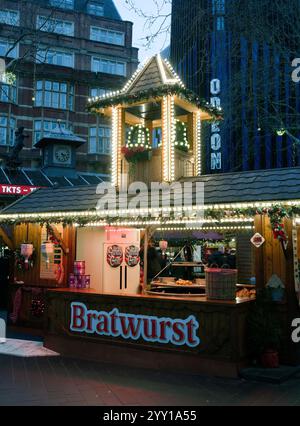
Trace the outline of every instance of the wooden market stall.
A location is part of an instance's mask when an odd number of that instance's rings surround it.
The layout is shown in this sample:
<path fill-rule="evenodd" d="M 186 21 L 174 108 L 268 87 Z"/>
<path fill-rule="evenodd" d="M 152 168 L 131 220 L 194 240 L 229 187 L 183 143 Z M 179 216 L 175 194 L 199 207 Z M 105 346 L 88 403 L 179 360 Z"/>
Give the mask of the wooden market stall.
<path fill-rule="evenodd" d="M 104 183 L 97 186 L 40 189 L 3 210 L 0 219 L 1 228 L 15 250 L 15 267 L 12 275 L 10 320 L 15 324 L 44 327 L 45 346 L 66 355 L 122 364 L 231 376 L 236 376 L 249 361 L 251 349 L 247 343 L 247 317 L 255 302 L 254 298 L 238 297 L 241 283 L 262 291 L 270 282 L 279 284 L 283 296 L 271 305 L 282 325 L 281 361 L 292 364 L 300 361 L 297 346 L 291 339 L 291 321 L 299 316 L 299 276 L 297 235 L 297 217 L 300 213 L 300 168 L 202 176 L 201 171 L 203 148 L 201 144 L 201 127 L 203 120 L 221 120 L 220 113 L 186 89 L 169 64 L 156 56 L 137 72 L 122 91 L 89 101 L 89 109 L 94 113 L 112 115 L 112 184 Z M 152 286 L 158 286 L 154 276 L 148 282 L 149 270 L 147 251 L 154 250 L 148 243 L 153 232 L 165 233 L 177 231 L 184 234 L 188 230 L 231 235 L 236 242 L 236 257 L 238 272 L 230 270 L 231 278 L 215 285 L 207 273 L 225 274 L 223 270 L 206 271 L 203 289 L 196 294 L 188 290 L 183 294 L 153 294 Z M 197 287 L 197 283 L 186 279 L 172 284 L 172 288 L 188 284 L 187 288 Z M 140 249 L 144 249 L 144 276 L 140 272 Z M 204 267 L 203 262 L 195 262 L 190 268 Z"/>
<path fill-rule="evenodd" d="M 117 228 L 123 233 L 131 228 L 134 219 L 134 230 L 144 230 L 155 218 L 140 216 L 139 208 L 126 219 L 111 219 L 112 227 L 107 221 L 107 212 L 95 210 L 100 197 L 96 193 L 96 187 L 64 189 L 44 189 L 24 198 L 2 213 L 1 222 L 13 226 L 13 240 L 16 247 L 25 240 L 33 242 L 36 252 L 36 259 L 30 270 L 23 272 L 15 270 L 15 277 L 19 283 L 12 282 L 12 288 L 19 287 L 24 291 L 28 288 L 47 286 L 47 312 L 45 318 L 45 345 L 64 354 L 87 357 L 91 359 L 112 360 L 127 363 L 131 361 L 138 365 L 158 366 L 164 368 L 182 367 L 186 370 L 234 375 L 247 363 L 246 318 L 253 301 L 246 299 L 238 299 L 230 301 L 211 300 L 204 295 L 195 297 L 149 296 L 140 289 L 127 291 L 115 291 L 115 282 L 111 282 L 112 290 L 101 288 L 101 284 L 94 281 L 95 265 L 101 272 L 107 260 L 89 237 L 93 234 L 96 241 L 103 229 Z M 281 279 L 285 286 L 285 299 L 275 305 L 285 329 L 284 343 L 281 353 L 283 362 L 298 363 L 297 345 L 291 342 L 291 321 L 299 316 L 296 260 L 298 265 L 298 252 L 294 253 L 293 222 L 284 209 L 297 212 L 299 201 L 294 193 L 300 183 L 300 168 L 291 170 L 250 172 L 217 176 L 204 176 L 198 179 L 206 181 L 205 198 L 206 217 L 203 226 L 203 231 L 214 229 L 218 232 L 229 230 L 237 235 L 243 232 L 259 233 L 265 240 L 262 246 L 255 249 L 255 265 L 257 289 L 265 287 L 269 279 L 275 274 Z M 200 343 L 195 346 L 156 341 L 147 341 L 143 337 L 123 336 L 98 332 L 92 333 L 71 327 L 75 304 L 79 310 L 83 305 L 87 316 L 90 312 L 120 313 L 142 320 L 168 318 L 182 322 L 192 317 L 195 321 L 194 328 L 190 330 L 190 337 Z M 68 281 L 58 282 L 56 276 L 46 282 L 40 277 L 43 270 L 41 248 L 43 241 L 41 223 L 47 223 L 54 227 L 63 224 L 61 234 L 55 242 L 57 247 L 66 246 L 64 257 L 65 280 L 72 274 L 74 261 L 86 260 L 86 273 L 91 275 L 91 289 L 79 289 L 66 287 Z M 274 219 L 274 208 L 281 213 L 288 244 L 285 249 L 282 242 L 275 237 L 270 220 Z M 87 250 L 78 256 L 79 239 L 85 232 L 89 233 Z M 269 188 L 277 187 L 279 192 L 261 194 L 260 187 Z M 23 315 L 32 308 L 32 298 L 21 307 Z M 164 220 L 156 217 L 158 230 L 164 228 Z M 232 181 L 237 191 L 223 190 Z M 175 219 L 166 229 L 179 229 Z M 246 181 L 248 187 L 241 190 Z"/>

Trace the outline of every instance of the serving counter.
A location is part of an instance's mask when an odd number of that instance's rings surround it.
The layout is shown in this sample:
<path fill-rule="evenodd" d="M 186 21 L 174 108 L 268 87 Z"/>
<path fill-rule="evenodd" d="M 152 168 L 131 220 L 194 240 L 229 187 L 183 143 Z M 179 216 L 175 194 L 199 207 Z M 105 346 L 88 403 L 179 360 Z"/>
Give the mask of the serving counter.
<path fill-rule="evenodd" d="M 213 301 L 203 297 L 184 298 L 138 295 L 134 296 L 115 294 L 102 295 L 93 290 L 49 289 L 46 296 L 47 301 L 45 346 L 66 356 L 139 367 L 170 370 L 196 374 L 210 374 L 231 377 L 236 377 L 240 369 L 247 361 L 247 351 L 245 337 L 246 317 L 252 300 L 238 300 L 234 302 Z"/>

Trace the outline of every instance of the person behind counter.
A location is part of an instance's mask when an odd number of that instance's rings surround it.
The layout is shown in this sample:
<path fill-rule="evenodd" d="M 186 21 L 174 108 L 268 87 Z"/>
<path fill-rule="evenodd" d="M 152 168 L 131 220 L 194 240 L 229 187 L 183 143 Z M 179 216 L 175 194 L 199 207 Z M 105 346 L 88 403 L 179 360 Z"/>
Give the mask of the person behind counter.
<path fill-rule="evenodd" d="M 148 279 L 151 280 L 156 276 L 159 274 L 162 269 L 162 260 L 160 255 L 158 251 L 156 250 L 154 241 L 151 238 L 148 243 L 148 248 L 147 261 L 148 265 L 147 270 Z M 143 266 L 144 258 L 144 251 L 145 250 L 141 249 L 140 256 L 142 264 Z"/>
<path fill-rule="evenodd" d="M 222 268 L 222 267 L 225 263 L 224 249 L 225 248 L 220 246 L 217 251 L 213 252 L 208 258 L 208 266 L 211 267 L 217 267 Z"/>

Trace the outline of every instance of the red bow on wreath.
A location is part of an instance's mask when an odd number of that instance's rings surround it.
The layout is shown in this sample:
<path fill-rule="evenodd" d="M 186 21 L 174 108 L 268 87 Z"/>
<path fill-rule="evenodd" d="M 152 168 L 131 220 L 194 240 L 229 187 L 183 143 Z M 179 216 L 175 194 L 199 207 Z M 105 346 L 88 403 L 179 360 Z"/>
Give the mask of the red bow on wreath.
<path fill-rule="evenodd" d="M 280 224 L 276 223 L 273 229 L 273 234 L 275 239 L 286 242 L 288 239 L 288 237 L 285 230 L 284 225 L 285 224 Z"/>

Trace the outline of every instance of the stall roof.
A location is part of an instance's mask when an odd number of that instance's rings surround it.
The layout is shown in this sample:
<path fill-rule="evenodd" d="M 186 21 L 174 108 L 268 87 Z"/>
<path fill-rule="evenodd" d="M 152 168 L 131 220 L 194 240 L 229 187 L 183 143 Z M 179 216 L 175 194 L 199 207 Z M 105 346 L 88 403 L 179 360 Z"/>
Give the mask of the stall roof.
<path fill-rule="evenodd" d="M 205 184 L 205 204 L 210 205 L 219 204 L 257 202 L 268 202 L 300 200 L 300 168 L 295 168 L 234 173 L 204 176 L 198 178 L 184 179 L 182 182 L 190 181 L 195 183 L 202 182 Z M 40 189 L 21 199 L 4 209 L 1 213 L 6 214 L 21 214 L 40 213 L 63 212 L 77 212 L 94 210 L 100 197 L 96 192 L 97 186 L 92 185 L 83 187 L 53 188 Z"/>
<path fill-rule="evenodd" d="M 205 204 L 258 202 L 267 201 L 265 202 L 296 200 L 300 199 L 300 167 L 295 168 L 273 169 L 255 171 L 251 171 L 236 173 L 217 174 L 204 176 L 197 178 L 187 178 L 182 181 L 203 182 L 205 185 Z"/>
<path fill-rule="evenodd" d="M 40 169 L 35 169 L 21 168 L 14 170 L 10 170 L 6 168 L 0 167 L 0 185 L 19 185 L 26 186 L 43 187 L 62 186 L 67 187 L 87 185 L 94 185 L 102 182 L 108 180 L 109 176 L 108 175 L 92 174 L 81 172 L 77 172 L 77 178 L 65 178 L 64 176 L 56 177 L 49 177 Z"/>

